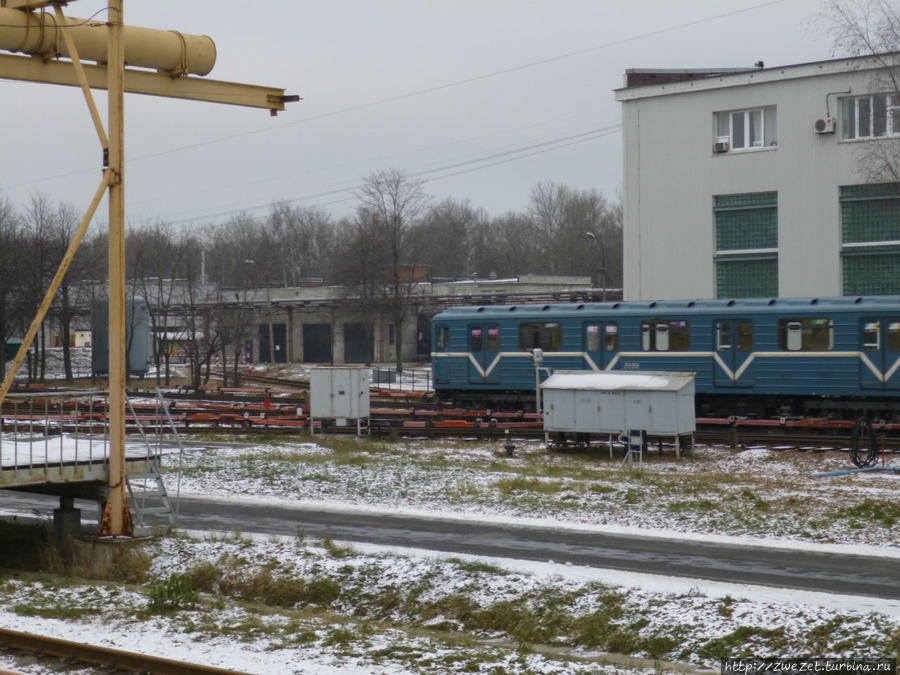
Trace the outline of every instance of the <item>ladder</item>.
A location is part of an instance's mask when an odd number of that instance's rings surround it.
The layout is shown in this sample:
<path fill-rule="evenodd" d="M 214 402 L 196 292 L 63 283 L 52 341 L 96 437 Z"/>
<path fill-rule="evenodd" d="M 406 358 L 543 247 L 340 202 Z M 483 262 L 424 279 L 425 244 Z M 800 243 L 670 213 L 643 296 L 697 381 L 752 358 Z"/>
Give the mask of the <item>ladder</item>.
<path fill-rule="evenodd" d="M 132 514 L 134 536 L 151 536 L 167 534 L 176 526 L 178 513 L 177 504 L 180 491 L 181 465 L 185 449 L 165 402 L 161 390 L 157 389 L 156 396 L 157 409 L 163 411 L 168 421 L 179 447 L 178 486 L 175 499 L 176 505 L 173 509 L 162 474 L 162 430 L 158 424 L 156 436 L 157 444 L 155 449 L 150 439 L 146 435 L 129 398 L 127 403 L 143 440 L 147 447 L 147 461 L 148 471 L 140 474 L 126 474 L 127 495 Z"/>
<path fill-rule="evenodd" d="M 151 536 L 165 534 L 171 531 L 176 522 L 176 516 L 166 490 L 161 470 L 161 459 L 157 456 L 149 461 L 149 472 L 141 474 L 131 474 L 126 477 L 128 499 L 134 525 L 133 536 Z"/>

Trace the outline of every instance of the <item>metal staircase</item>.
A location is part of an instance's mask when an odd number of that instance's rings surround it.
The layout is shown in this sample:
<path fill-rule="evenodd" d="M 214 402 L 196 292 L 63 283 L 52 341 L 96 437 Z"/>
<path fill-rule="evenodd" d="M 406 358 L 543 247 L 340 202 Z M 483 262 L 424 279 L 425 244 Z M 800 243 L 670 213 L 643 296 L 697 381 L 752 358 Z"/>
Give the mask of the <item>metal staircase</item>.
<path fill-rule="evenodd" d="M 161 392 L 157 389 L 157 412 L 157 420 L 163 413 L 168 421 L 168 426 L 179 446 L 178 465 L 178 477 L 174 508 L 167 492 L 162 474 L 162 437 L 163 427 L 156 425 L 156 445 L 146 435 L 129 399 L 128 406 L 140 432 L 142 438 L 147 447 L 147 463 L 149 471 L 142 474 L 131 473 L 126 476 L 127 494 L 133 522 L 133 535 L 138 536 L 150 536 L 166 534 L 174 528 L 177 522 L 178 510 L 177 504 L 180 491 L 181 465 L 185 449 Z"/>
<path fill-rule="evenodd" d="M 133 532 L 135 536 L 150 536 L 168 533 L 176 525 L 176 515 L 169 498 L 161 472 L 161 463 L 160 458 L 156 457 L 149 462 L 150 469 L 149 473 L 128 475 L 126 479 L 129 505 L 131 510 L 134 527 Z"/>

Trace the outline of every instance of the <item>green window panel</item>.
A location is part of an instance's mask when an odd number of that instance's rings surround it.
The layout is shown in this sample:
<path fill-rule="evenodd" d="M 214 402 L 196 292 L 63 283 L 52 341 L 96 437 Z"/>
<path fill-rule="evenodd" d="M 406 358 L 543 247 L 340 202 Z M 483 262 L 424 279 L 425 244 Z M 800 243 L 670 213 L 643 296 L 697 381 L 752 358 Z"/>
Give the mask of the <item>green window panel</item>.
<path fill-rule="evenodd" d="M 843 295 L 867 295 L 900 294 L 900 252 L 887 252 L 885 253 L 872 253 L 861 255 L 844 254 L 842 258 L 843 272 Z"/>
<path fill-rule="evenodd" d="M 714 196 L 714 206 L 715 210 L 734 208 L 765 206 L 777 207 L 777 192 L 773 192 L 746 193 Z"/>
<path fill-rule="evenodd" d="M 874 184 L 870 185 L 844 186 L 840 188 L 842 239 L 844 243 L 891 241 L 900 240 L 900 184 Z"/>
<path fill-rule="evenodd" d="M 760 259 L 720 260 L 716 263 L 717 298 L 770 298 L 778 296 L 778 267 L 776 258 Z"/>
<path fill-rule="evenodd" d="M 716 251 L 731 251 L 766 248 L 777 248 L 778 242 L 777 192 L 764 192 L 714 196 L 714 210 L 716 233 Z"/>
<path fill-rule="evenodd" d="M 847 199 L 869 199 L 881 197 L 900 197 L 900 183 L 872 183 L 870 184 L 864 184 L 845 186 L 840 186 L 840 197 L 842 200 Z"/>
<path fill-rule="evenodd" d="M 766 207 L 729 211 L 717 211 L 715 215 L 716 223 L 716 251 L 726 251 L 768 248 L 777 248 L 778 244 L 777 209 Z"/>

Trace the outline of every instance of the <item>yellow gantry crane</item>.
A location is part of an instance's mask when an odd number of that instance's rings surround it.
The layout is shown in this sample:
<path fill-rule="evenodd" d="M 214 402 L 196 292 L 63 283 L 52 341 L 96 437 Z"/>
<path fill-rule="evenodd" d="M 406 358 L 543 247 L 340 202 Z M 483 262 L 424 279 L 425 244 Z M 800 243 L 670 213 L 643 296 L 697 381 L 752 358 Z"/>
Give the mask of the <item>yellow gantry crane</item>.
<path fill-rule="evenodd" d="M 0 50 L 22 54 L 0 54 L 0 78 L 81 87 L 102 148 L 103 177 L 0 388 L 0 406 L 4 399 L 104 194 L 108 192 L 109 220 L 109 457 L 108 498 L 100 529 L 101 535 L 130 536 L 133 530 L 125 490 L 125 420 L 126 348 L 124 196 L 124 124 L 123 101 L 125 92 L 212 102 L 267 109 L 273 115 L 300 97 L 286 96 L 283 89 L 203 79 L 215 65 L 216 49 L 212 38 L 124 25 L 123 0 L 108 0 L 104 20 L 88 20 L 65 16 L 61 7 L 75 0 L 0 0 Z M 108 89 L 108 109 L 106 129 L 94 102 L 91 89 Z"/>

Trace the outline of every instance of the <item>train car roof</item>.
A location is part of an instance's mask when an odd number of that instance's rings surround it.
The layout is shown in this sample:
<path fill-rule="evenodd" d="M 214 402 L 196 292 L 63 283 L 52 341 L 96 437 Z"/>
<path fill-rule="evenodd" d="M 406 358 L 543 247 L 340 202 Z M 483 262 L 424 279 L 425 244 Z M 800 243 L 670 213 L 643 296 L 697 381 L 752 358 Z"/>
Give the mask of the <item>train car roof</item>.
<path fill-rule="evenodd" d="M 783 310 L 806 311 L 855 307 L 859 308 L 888 309 L 894 307 L 900 311 L 900 296 L 844 296 L 828 298 L 798 298 L 697 300 L 637 302 L 603 302 L 462 306 L 452 307 L 435 316 L 435 320 L 445 317 L 449 319 L 460 318 L 513 317 L 517 314 L 530 316 L 576 316 L 581 313 L 599 313 L 610 314 L 621 313 L 630 315 L 650 313 L 655 314 L 686 311 L 697 313 L 719 312 L 736 313 L 743 311 L 776 311 Z"/>

